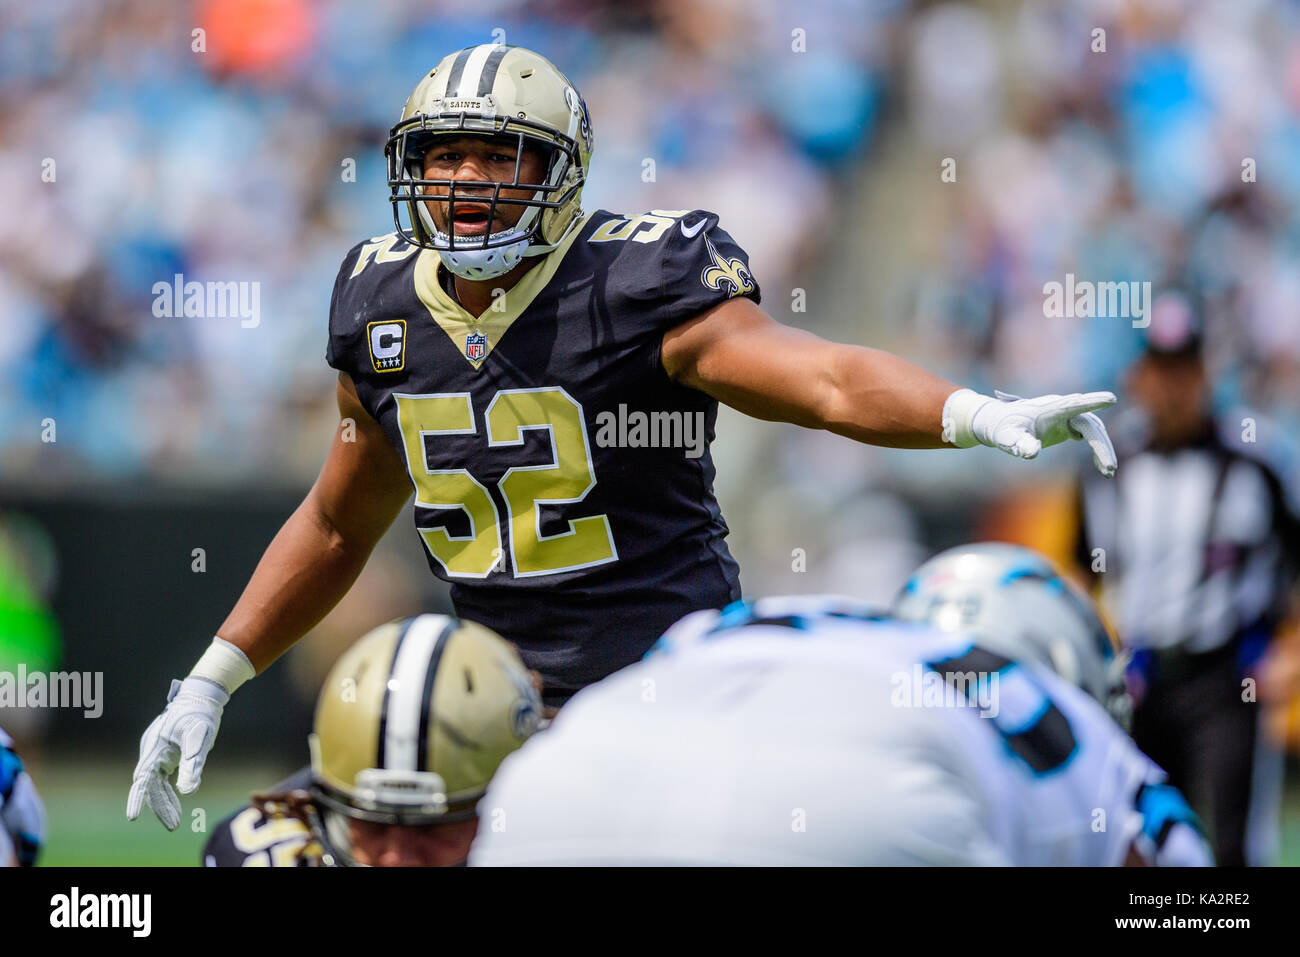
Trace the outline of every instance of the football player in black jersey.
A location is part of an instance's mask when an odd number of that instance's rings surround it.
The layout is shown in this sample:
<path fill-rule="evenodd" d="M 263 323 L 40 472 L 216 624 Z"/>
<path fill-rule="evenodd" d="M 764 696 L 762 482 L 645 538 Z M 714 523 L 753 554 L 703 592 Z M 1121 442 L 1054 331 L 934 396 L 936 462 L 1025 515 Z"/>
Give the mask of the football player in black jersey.
<path fill-rule="evenodd" d="M 714 471 L 708 450 L 719 400 L 753 416 L 832 431 L 861 442 L 904 448 L 989 445 L 1026 459 L 1067 438 L 1087 440 L 1103 473 L 1114 469 L 1114 452 L 1094 411 L 1115 401 L 1109 392 L 1023 399 L 977 395 L 881 350 L 833 343 L 778 323 L 759 308 L 760 289 L 744 251 L 705 210 L 657 210 L 635 215 L 582 211 L 579 202 L 592 152 L 592 127 L 583 97 L 549 61 L 525 48 L 481 44 L 450 55 L 419 81 L 385 147 L 396 231 L 358 244 L 345 256 L 333 290 L 326 359 L 337 371 L 341 425 L 317 482 L 271 544 L 211 646 L 144 735 L 127 810 L 133 820 L 145 802 L 173 829 L 181 806 L 168 778 L 177 768 L 180 793 L 194 791 L 230 692 L 276 659 L 325 615 L 351 586 L 375 544 L 414 494 L 413 517 L 433 574 L 449 582 L 456 611 L 504 635 L 543 677 L 549 706 L 640 657 L 667 627 L 690 611 L 723 606 L 739 597 L 738 575 L 712 488 Z"/>

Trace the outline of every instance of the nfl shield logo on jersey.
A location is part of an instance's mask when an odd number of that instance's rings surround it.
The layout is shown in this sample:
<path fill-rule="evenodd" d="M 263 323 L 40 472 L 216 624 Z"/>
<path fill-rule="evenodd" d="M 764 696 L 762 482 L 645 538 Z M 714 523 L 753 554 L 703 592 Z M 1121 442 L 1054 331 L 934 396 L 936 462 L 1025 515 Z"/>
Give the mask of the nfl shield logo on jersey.
<path fill-rule="evenodd" d="M 485 357 L 486 351 L 487 338 L 485 334 L 481 333 L 470 333 L 466 339 L 465 352 L 467 358 L 471 360 L 480 360 Z"/>

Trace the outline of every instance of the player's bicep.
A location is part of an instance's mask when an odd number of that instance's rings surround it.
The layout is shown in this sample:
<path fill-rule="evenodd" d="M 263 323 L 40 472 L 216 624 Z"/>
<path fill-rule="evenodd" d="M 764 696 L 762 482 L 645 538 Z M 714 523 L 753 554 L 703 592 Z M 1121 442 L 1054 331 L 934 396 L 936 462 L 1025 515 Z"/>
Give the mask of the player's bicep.
<path fill-rule="evenodd" d="M 340 422 L 321 474 L 309 494 L 309 500 L 323 519 L 345 536 L 378 541 L 412 493 L 405 466 L 380 425 L 363 407 L 348 375 L 340 373 L 337 389 Z"/>
<path fill-rule="evenodd" d="M 832 345 L 811 333 L 781 325 L 750 299 L 738 297 L 728 300 L 668 332 L 662 337 L 661 360 L 665 372 L 675 381 L 704 392 L 748 415 L 815 427 L 821 423 L 823 398 L 834 380 Z"/>

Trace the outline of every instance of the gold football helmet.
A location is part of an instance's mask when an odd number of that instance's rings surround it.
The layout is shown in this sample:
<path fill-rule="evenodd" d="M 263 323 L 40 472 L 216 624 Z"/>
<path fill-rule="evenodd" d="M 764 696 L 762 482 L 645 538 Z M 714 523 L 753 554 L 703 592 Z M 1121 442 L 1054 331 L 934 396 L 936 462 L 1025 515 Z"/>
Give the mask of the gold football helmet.
<path fill-rule="evenodd" d="M 441 615 L 428 614 L 385 624 L 362 637 L 333 667 L 319 695 L 311 741 L 311 796 L 320 818 L 308 821 L 327 854 L 338 864 L 352 864 L 350 819 L 386 825 L 423 826 L 469 819 L 499 764 L 537 729 L 542 710 L 539 696 L 523 663 L 509 643 L 481 625 Z"/>
<path fill-rule="evenodd" d="M 589 165 L 593 141 L 589 115 L 583 98 L 569 80 L 547 59 L 525 48 L 483 43 L 446 56 L 421 80 L 407 100 L 399 122 L 392 128 L 385 150 L 394 220 L 398 234 L 409 243 L 437 250 L 449 271 L 472 280 L 491 279 L 512 269 L 522 257 L 548 254 L 581 219 L 580 198 Z M 540 183 L 521 183 L 519 158 L 512 182 L 479 182 L 424 179 L 424 156 L 439 138 L 475 135 L 516 137 L 520 159 L 528 146 L 540 149 L 547 158 L 545 176 Z M 492 190 L 475 198 L 489 203 L 489 224 L 499 204 L 526 207 L 515 226 L 480 236 L 452 236 L 438 229 L 429 211 L 428 202 L 447 202 L 448 223 L 455 221 L 455 203 L 466 200 L 465 189 Z M 529 199 L 502 197 L 501 190 L 532 190 Z M 446 194 L 431 195 L 428 187 L 446 188 Z M 409 226 L 403 223 L 402 208 L 406 209 Z"/>

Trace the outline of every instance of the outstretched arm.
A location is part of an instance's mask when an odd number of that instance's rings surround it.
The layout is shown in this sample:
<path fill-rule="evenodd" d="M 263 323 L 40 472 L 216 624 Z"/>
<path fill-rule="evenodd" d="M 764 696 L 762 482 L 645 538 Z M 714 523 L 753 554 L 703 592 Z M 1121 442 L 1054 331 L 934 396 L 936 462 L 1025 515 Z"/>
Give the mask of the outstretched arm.
<path fill-rule="evenodd" d="M 405 469 L 377 422 L 364 410 L 348 377 L 340 375 L 336 394 L 342 423 L 316 483 L 270 544 L 231 614 L 187 678 L 174 681 L 164 710 L 144 732 L 127 804 L 127 819 L 136 820 L 146 803 L 170 831 L 179 825 L 181 805 L 177 792 L 188 794 L 198 788 L 206 759 L 218 731 L 223 710 L 234 690 L 273 661 L 329 612 L 352 585 L 373 549 L 412 492 Z M 175 788 L 169 779 L 176 772 Z"/>
<path fill-rule="evenodd" d="M 890 353 L 866 347 L 831 343 L 813 334 L 779 324 L 748 298 L 733 298 L 665 334 L 661 360 L 670 378 L 699 390 L 753 417 L 831 431 L 870 444 L 902 448 L 942 448 L 941 414 L 945 400 L 960 387 Z"/>
<path fill-rule="evenodd" d="M 986 444 L 1022 458 L 1033 458 L 1041 448 L 1072 438 L 1089 441 L 1098 470 L 1111 475 L 1115 466 L 1114 451 L 1099 419 L 1091 413 L 1116 401 L 1110 392 L 1020 399 L 1008 396 L 988 397 L 964 389 L 890 353 L 870 348 L 829 342 L 810 333 L 780 325 L 750 299 L 736 297 L 667 332 L 662 343 L 661 360 L 666 373 L 677 382 L 696 388 L 751 416 L 828 430 L 866 443 L 901 448 L 932 448 Z"/>

